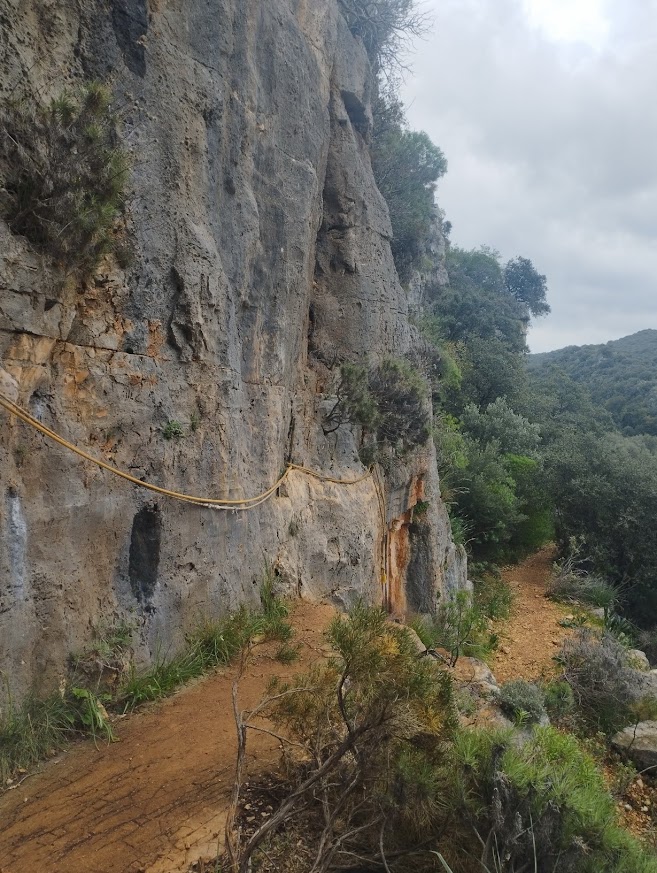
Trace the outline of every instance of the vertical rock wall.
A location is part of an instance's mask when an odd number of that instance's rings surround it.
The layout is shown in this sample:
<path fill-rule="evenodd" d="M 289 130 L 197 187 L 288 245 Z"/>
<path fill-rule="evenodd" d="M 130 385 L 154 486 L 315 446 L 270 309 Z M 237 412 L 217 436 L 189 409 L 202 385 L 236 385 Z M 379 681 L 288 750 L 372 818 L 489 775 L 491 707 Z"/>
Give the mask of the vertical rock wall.
<path fill-rule="evenodd" d="M 123 270 L 109 257 L 86 284 L 61 279 L 51 263 L 0 222 L 0 388 L 54 430 L 135 476 L 178 491 L 237 498 L 258 494 L 276 480 L 289 459 L 340 478 L 362 474 L 355 435 L 345 428 L 326 437 L 321 426 L 331 378 L 325 359 L 338 354 L 375 361 L 407 350 L 411 341 L 406 294 L 399 285 L 390 253 L 388 212 L 372 178 L 368 154 L 370 71 L 363 48 L 350 34 L 331 0 L 0 0 L 0 83 L 3 99 L 17 89 L 49 99 L 65 86 L 93 78 L 111 82 L 133 160 L 126 225 L 135 249 L 135 261 Z M 465 573 L 440 500 L 433 456 L 429 448 L 378 488 L 372 477 L 347 488 L 294 471 L 272 499 L 251 511 L 222 512 L 154 496 L 79 460 L 0 411 L 0 666 L 17 690 L 58 676 L 69 653 L 85 645 L 94 626 L 128 616 L 140 625 L 140 655 L 146 660 L 157 647 L 175 647 L 203 614 L 219 614 L 256 598 L 266 562 L 273 567 L 282 588 L 310 597 L 330 596 L 346 605 L 359 595 L 395 608 L 430 607 L 448 579 L 459 585 Z M 412 540 L 409 511 L 421 493 L 428 502 L 422 542 Z M 174 419 L 183 425 L 184 436 L 166 441 L 162 431 Z"/>

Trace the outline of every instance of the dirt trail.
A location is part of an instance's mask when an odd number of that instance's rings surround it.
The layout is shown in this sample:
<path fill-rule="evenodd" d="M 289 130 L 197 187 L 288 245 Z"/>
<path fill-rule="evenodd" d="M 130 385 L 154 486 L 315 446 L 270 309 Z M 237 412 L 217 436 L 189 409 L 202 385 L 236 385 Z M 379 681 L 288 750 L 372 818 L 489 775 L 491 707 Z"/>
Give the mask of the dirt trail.
<path fill-rule="evenodd" d="M 107 746 L 82 743 L 0 798 L 0 873 L 23 873 L 34 870 L 46 873 L 183 873 L 195 860 L 212 858 L 224 824 L 234 769 L 235 735 L 231 704 L 232 670 L 216 673 L 154 707 L 120 721 L 116 727 L 121 742 Z M 558 624 L 569 608 L 548 601 L 544 596 L 552 559 L 552 551 L 545 549 L 503 573 L 517 595 L 510 620 L 496 623 L 501 643 L 491 668 L 500 682 L 519 677 L 534 679 L 553 670 L 552 657 L 567 631 Z M 271 676 L 290 676 L 324 655 L 322 634 L 335 610 L 327 605 L 299 603 L 292 618 L 302 648 L 300 661 L 288 668 L 279 663 L 264 649 L 257 653 L 240 689 L 240 704 L 248 708 L 260 698 Z M 251 773 L 276 766 L 278 751 L 275 741 L 259 733 L 250 738 L 251 753 L 257 753 L 257 763 L 251 760 Z"/>
<path fill-rule="evenodd" d="M 120 721 L 116 727 L 121 742 L 96 748 L 90 743 L 80 744 L 11 791 L 0 797 L 0 873 L 176 873 L 187 870 L 193 861 L 212 856 L 224 824 L 224 816 L 233 781 L 235 734 L 231 704 L 232 670 L 210 676 L 155 707 Z M 327 605 L 299 603 L 292 618 L 297 640 L 302 644 L 300 661 L 290 666 L 283 666 L 262 648 L 240 685 L 240 705 L 250 707 L 261 697 L 271 676 L 291 676 L 322 656 L 323 632 L 335 611 Z M 251 750 L 257 753 L 257 765 L 251 765 L 254 773 L 279 760 L 275 741 L 259 733 L 250 738 Z"/>
<path fill-rule="evenodd" d="M 492 671 L 500 683 L 516 678 L 533 680 L 555 673 L 555 666 L 552 660 L 563 640 L 570 632 L 558 623 L 573 610 L 567 606 L 546 599 L 545 595 L 553 559 L 552 548 L 545 548 L 534 554 L 517 566 L 503 570 L 503 576 L 514 592 L 515 597 L 510 620 L 496 622 L 495 631 L 500 635 L 500 644 L 491 664 Z"/>

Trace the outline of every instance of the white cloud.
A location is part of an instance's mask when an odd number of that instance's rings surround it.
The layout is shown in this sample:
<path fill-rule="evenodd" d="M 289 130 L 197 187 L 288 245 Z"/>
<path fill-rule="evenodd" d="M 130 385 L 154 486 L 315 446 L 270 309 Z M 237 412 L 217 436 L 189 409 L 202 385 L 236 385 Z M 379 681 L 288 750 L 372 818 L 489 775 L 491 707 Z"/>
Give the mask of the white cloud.
<path fill-rule="evenodd" d="M 435 32 L 425 43 L 418 43 L 405 89 L 412 127 L 426 130 L 447 156 L 450 171 L 440 184 L 438 200 L 452 222 L 454 243 L 470 248 L 484 243 L 498 249 L 506 260 L 519 254 L 531 258 L 538 270 L 547 275 L 553 314 L 537 324 L 528 337 L 534 351 L 575 343 L 598 342 L 657 325 L 657 307 L 654 302 L 657 271 L 657 158 L 657 115 L 653 107 L 657 84 L 657 0 L 471 0 L 432 0 L 426 4 L 435 12 Z"/>
<path fill-rule="evenodd" d="M 530 25 L 540 29 L 549 39 L 566 42 L 582 42 L 600 50 L 606 44 L 610 34 L 610 22 L 606 14 L 605 5 L 601 0 L 523 0 L 523 10 Z"/>

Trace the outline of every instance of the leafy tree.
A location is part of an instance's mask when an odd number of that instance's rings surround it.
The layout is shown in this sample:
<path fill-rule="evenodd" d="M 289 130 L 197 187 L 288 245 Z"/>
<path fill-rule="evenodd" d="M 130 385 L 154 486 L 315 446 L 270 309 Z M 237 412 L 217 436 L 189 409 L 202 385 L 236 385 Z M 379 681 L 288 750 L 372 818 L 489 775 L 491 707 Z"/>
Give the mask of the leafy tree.
<path fill-rule="evenodd" d="M 473 404 L 466 405 L 461 418 L 462 426 L 472 437 L 484 443 L 497 441 L 503 454 L 509 453 L 531 455 L 537 451 L 540 440 L 540 430 L 539 426 L 513 410 L 505 397 L 499 397 L 482 410 Z"/>
<path fill-rule="evenodd" d="M 450 278 L 450 286 L 459 290 L 473 292 L 482 291 L 499 293 L 504 290 L 504 281 L 499 252 L 487 246 L 483 246 L 469 251 L 451 245 L 447 257 L 446 265 Z"/>
<path fill-rule="evenodd" d="M 558 441 L 553 442 L 546 453 L 546 465 L 549 484 L 557 511 L 556 515 L 557 535 L 564 548 L 572 536 L 579 538 L 594 570 L 624 589 L 623 610 L 644 627 L 657 622 L 657 546 L 654 539 L 654 526 L 657 519 L 657 455 L 640 437 L 626 438 L 614 433 L 597 436 L 569 431 Z"/>
<path fill-rule="evenodd" d="M 547 291 L 547 281 L 545 276 L 538 273 L 530 260 L 520 256 L 509 261 L 504 268 L 504 283 L 507 290 L 513 297 L 526 305 L 532 315 L 536 317 L 544 315 L 551 311 L 546 299 Z"/>

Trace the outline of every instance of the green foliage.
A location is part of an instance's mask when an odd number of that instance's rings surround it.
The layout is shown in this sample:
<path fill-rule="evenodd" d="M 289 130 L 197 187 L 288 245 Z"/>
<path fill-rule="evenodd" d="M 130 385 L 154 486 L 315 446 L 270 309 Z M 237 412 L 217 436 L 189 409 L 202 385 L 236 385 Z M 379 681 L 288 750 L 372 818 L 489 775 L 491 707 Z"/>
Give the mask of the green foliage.
<path fill-rule="evenodd" d="M 504 397 L 481 410 L 470 403 L 464 408 L 460 424 L 455 425 L 452 417 L 439 416 L 434 431 L 439 469 L 444 479 L 444 497 L 451 498 L 455 505 L 453 513 L 464 519 L 469 529 L 472 551 L 476 560 L 505 560 L 518 558 L 548 541 L 552 532 L 551 514 L 544 504 L 545 498 L 541 485 L 542 467 L 538 459 L 518 452 L 538 453 L 540 436 L 538 427 L 513 411 Z"/>
<path fill-rule="evenodd" d="M 566 602 L 574 602 L 604 609 L 605 618 L 610 615 L 618 601 L 619 597 L 617 589 L 606 580 L 598 576 L 590 574 L 585 568 L 586 561 L 580 557 L 582 547 L 571 537 L 569 554 L 554 564 L 551 578 L 548 587 L 548 593 L 552 598 Z"/>
<path fill-rule="evenodd" d="M 601 345 L 571 346 L 557 351 L 529 356 L 528 363 L 532 372 L 542 383 L 561 375 L 567 377 L 589 394 L 594 405 L 606 409 L 610 414 L 616 427 L 626 435 L 652 434 L 657 437 L 657 330 L 644 330 L 630 336 Z"/>
<path fill-rule="evenodd" d="M 76 705 L 79 720 L 87 732 L 95 739 L 100 735 L 109 742 L 116 739 L 106 710 L 100 697 L 89 689 L 72 687 L 70 692 L 72 699 Z"/>
<path fill-rule="evenodd" d="M 470 541 L 470 536 L 472 528 L 471 524 L 466 520 L 451 512 L 449 513 L 451 534 L 452 541 L 457 545 L 466 547 Z"/>
<path fill-rule="evenodd" d="M 454 596 L 440 604 L 434 615 L 423 619 L 425 627 L 422 634 L 418 632 L 423 642 L 430 648 L 441 647 L 450 652 L 452 666 L 456 664 L 460 655 L 476 657 L 484 657 L 490 653 L 495 646 L 496 638 L 488 632 L 487 618 L 469 592 L 465 591 L 457 591 Z"/>
<path fill-rule="evenodd" d="M 547 873 L 558 870 L 573 873 L 656 873 L 657 861 L 635 839 L 617 825 L 613 798 L 606 791 L 602 777 L 591 758 L 582 752 L 574 738 L 547 727 L 535 727 L 531 739 L 521 744 L 513 742 L 511 734 L 497 731 L 470 731 L 461 733 L 454 744 L 452 764 L 457 778 L 452 776 L 452 812 L 461 822 L 462 833 L 459 838 L 453 835 L 444 852 L 447 863 L 466 871 L 483 870 L 513 873 L 530 870 Z M 469 850 L 468 828 L 481 837 L 482 857 L 465 864 Z"/>
<path fill-rule="evenodd" d="M 426 133 L 409 130 L 403 108 L 394 83 L 385 86 L 379 81 L 372 107 L 373 125 L 370 147 L 372 169 L 377 185 L 387 204 L 392 228 L 391 249 L 401 283 L 407 283 L 415 270 L 421 270 L 425 262 L 429 239 L 434 224 L 441 222 L 441 215 L 436 209 L 434 197 L 437 182 L 447 171 L 447 162 L 440 148 L 432 143 Z"/>
<path fill-rule="evenodd" d="M 654 711 L 657 701 L 649 700 L 642 674 L 632 669 L 628 664 L 626 647 L 606 631 L 601 636 L 587 628 L 583 628 L 564 641 L 559 656 L 565 679 L 572 688 L 579 713 L 591 728 L 610 734 L 641 719 L 641 715 L 648 711 Z"/>
<path fill-rule="evenodd" d="M 371 147 L 372 168 L 377 185 L 388 206 L 393 233 L 391 248 L 400 281 L 406 282 L 410 279 L 414 269 L 420 268 L 432 223 L 436 218 L 434 196 L 437 180 L 443 176 L 447 169 L 447 162 L 441 150 L 433 144 L 426 133 L 408 130 L 401 126 L 388 127 L 382 131 L 379 124 L 375 129 Z"/>
<path fill-rule="evenodd" d="M 447 257 L 450 286 L 429 289 L 430 316 L 421 323 L 423 338 L 440 354 L 443 347 L 453 351 L 458 367 L 458 381 L 433 384 L 433 400 L 443 406 L 435 420 L 434 433 L 443 499 L 452 504 L 450 515 L 461 520 L 455 524 L 458 537 L 462 525 L 467 531 L 467 544 L 473 560 L 499 563 L 517 559 L 549 541 L 553 535 L 552 507 L 545 489 L 541 427 L 517 407 L 526 407 L 526 382 L 523 365 L 526 332 L 531 310 L 523 296 L 531 297 L 528 289 L 520 286 L 520 280 L 537 282 L 544 295 L 544 278 L 537 275 L 528 259 L 518 258 L 503 267 L 498 253 L 486 247 L 469 251 L 450 246 Z M 532 299 L 534 308 L 539 308 L 538 297 Z M 521 267 L 522 276 L 515 276 Z"/>
<path fill-rule="evenodd" d="M 569 684 L 562 680 L 556 680 L 546 684 L 543 690 L 544 694 L 544 703 L 546 712 L 551 719 L 559 720 L 571 714 L 575 708 L 575 700 L 573 692 Z"/>
<path fill-rule="evenodd" d="M 240 869 L 247 869 L 249 851 L 257 852 L 252 861 L 259 865 L 257 850 L 262 841 L 264 860 L 283 870 L 288 849 L 285 836 L 297 821 L 296 853 L 309 858 L 308 870 L 316 858 L 319 869 L 332 869 L 356 855 L 365 862 L 389 852 L 391 858 L 402 859 L 416 851 L 418 840 L 434 839 L 441 805 L 442 778 L 439 765 L 444 742 L 455 728 L 450 679 L 426 659 L 420 659 L 405 629 L 387 621 L 384 612 L 357 605 L 348 616 L 335 618 L 326 634 L 334 656 L 287 684 L 275 683 L 269 690 L 262 713 L 286 741 L 300 745 L 301 759 L 285 757 L 290 781 L 288 794 L 278 810 L 283 828 L 265 843 L 265 834 L 243 850 Z M 399 870 L 398 861 L 390 861 Z"/>
<path fill-rule="evenodd" d="M 87 735 L 95 739 L 100 736 L 109 741 L 114 739 L 113 731 L 106 711 L 101 700 L 92 690 L 66 687 L 44 699 L 29 694 L 20 706 L 15 706 L 10 698 L 0 714 L 0 785 L 5 785 L 21 771 L 56 753 L 77 737 Z"/>
<path fill-rule="evenodd" d="M 25 769 L 60 749 L 70 741 L 75 734 L 76 713 L 69 699 L 60 694 L 55 694 L 46 699 L 39 699 L 33 696 L 28 696 L 20 707 L 14 706 L 11 702 L 4 708 L 0 717 L 0 778 L 3 785 L 21 769 Z"/>
<path fill-rule="evenodd" d="M 377 458 L 377 453 L 386 448 L 400 455 L 426 442 L 430 433 L 430 417 L 426 383 L 418 372 L 406 361 L 387 359 L 383 363 L 369 371 L 363 366 L 352 364 L 342 364 L 335 406 L 325 418 L 325 432 L 330 432 L 347 422 L 361 426 L 369 436 L 373 459 Z"/>
<path fill-rule="evenodd" d="M 472 438 L 484 444 L 494 443 L 499 447 L 500 454 L 512 456 L 520 463 L 530 461 L 532 455 L 536 453 L 540 442 L 540 427 L 514 411 L 505 397 L 498 397 L 495 401 L 480 409 L 473 404 L 467 404 L 461 414 L 461 426 Z"/>
<path fill-rule="evenodd" d="M 6 102 L 0 114 L 0 186 L 7 192 L 1 211 L 13 232 L 24 236 L 39 250 L 49 255 L 65 270 L 89 274 L 100 258 L 114 247 L 113 230 L 123 204 L 128 175 L 128 166 L 126 152 L 117 144 L 115 134 L 116 118 L 111 109 L 111 94 L 103 84 L 91 82 L 72 93 L 65 92 L 45 107 L 32 98 Z"/>
<path fill-rule="evenodd" d="M 169 420 L 162 430 L 162 435 L 165 440 L 178 439 L 184 436 L 184 429 L 182 424 L 176 420 Z"/>
<path fill-rule="evenodd" d="M 132 659 L 132 641 L 136 627 L 135 623 L 127 620 L 109 622 L 102 622 L 94 628 L 94 640 L 80 652 L 74 653 L 68 658 L 74 685 L 82 685 L 86 688 L 94 688 L 97 693 L 101 691 L 112 693 L 120 682 Z"/>
<path fill-rule="evenodd" d="M 516 299 L 525 304 L 533 316 L 541 316 L 550 313 L 550 308 L 546 301 L 547 285 L 546 277 L 538 273 L 530 260 L 522 257 L 517 257 L 506 264 L 504 268 L 504 283 L 507 291 Z"/>
<path fill-rule="evenodd" d="M 477 606 L 486 617 L 493 620 L 500 620 L 509 618 L 514 599 L 514 595 L 510 586 L 502 577 L 500 573 L 489 570 L 481 574 L 476 574 L 469 568 L 474 578 L 474 595 Z"/>
<path fill-rule="evenodd" d="M 291 645 L 288 643 L 282 643 L 275 655 L 276 660 L 283 664 L 290 664 L 298 660 L 299 656 L 299 645 Z"/>
<path fill-rule="evenodd" d="M 559 508 L 556 531 L 558 540 L 564 551 L 571 537 L 576 537 L 582 544 L 594 574 L 608 580 L 624 594 L 623 612 L 641 626 L 653 625 L 657 617 L 657 542 L 652 534 L 657 512 L 657 454 L 640 438 L 608 433 L 600 436 L 568 430 L 560 439 L 554 441 L 546 454 L 546 477 L 555 503 Z"/>
<path fill-rule="evenodd" d="M 149 669 L 140 673 L 124 656 L 131 655 L 132 638 L 135 628 L 130 622 L 102 624 L 96 629 L 96 640 L 81 653 L 70 659 L 73 679 L 71 685 L 46 698 L 29 695 L 20 706 L 15 706 L 9 697 L 0 712 L 0 786 L 18 772 L 57 752 L 70 741 L 80 736 L 113 740 L 115 736 L 105 707 L 129 711 L 146 702 L 159 699 L 170 694 L 187 682 L 218 666 L 229 663 L 246 647 L 260 639 L 281 641 L 277 656 L 282 663 L 291 663 L 298 655 L 298 648 L 289 643 L 294 631 L 286 620 L 288 613 L 286 605 L 275 595 L 271 574 L 268 569 L 261 590 L 261 610 L 255 612 L 244 607 L 217 622 L 206 621 L 187 636 L 184 650 L 171 657 L 159 654 Z M 114 672 L 116 678 L 108 683 L 104 672 L 108 668 Z M 101 684 L 105 690 L 99 694 Z"/>
<path fill-rule="evenodd" d="M 262 632 L 267 640 L 275 640 L 284 643 L 291 639 L 294 633 L 291 624 L 286 620 L 290 613 L 286 603 L 276 593 L 274 583 L 274 574 L 268 564 L 265 570 L 265 580 L 260 589 L 260 601 L 262 608 Z"/>
<path fill-rule="evenodd" d="M 657 446 L 650 411 L 654 393 L 651 381 L 657 354 L 656 331 L 643 332 L 606 345 L 567 349 L 530 358 L 530 377 L 522 411 L 541 425 L 544 490 L 555 508 L 555 536 L 562 554 L 568 555 L 569 542 L 576 537 L 587 556 L 588 575 L 605 579 L 622 597 L 618 607 L 623 617 L 647 628 L 657 623 L 657 549 L 653 532 L 657 515 Z M 604 592 L 604 605 L 610 618 L 612 591 Z M 622 427 L 626 437 L 614 429 Z"/>
<path fill-rule="evenodd" d="M 502 710 L 517 722 L 528 723 L 539 722 L 546 714 L 544 694 L 540 688 L 535 684 L 522 679 L 518 679 L 504 683 L 500 688 L 499 702 Z"/>
<path fill-rule="evenodd" d="M 437 857 L 444 870 L 555 873 L 657 873 L 657 861 L 616 824 L 615 803 L 594 763 L 573 738 L 548 727 L 536 727 L 521 741 L 514 731 L 456 729 L 448 675 L 428 659 L 419 658 L 404 629 L 386 621 L 382 612 L 358 605 L 348 618 L 337 618 L 327 632 L 334 656 L 287 684 L 273 683 L 258 710 L 294 754 L 283 754 L 288 786 L 275 812 L 240 846 L 235 869 L 285 870 L 291 844 L 304 869 L 331 870 L 353 865 L 354 857 L 365 870 L 386 866 L 393 873 L 435 873 Z M 506 693 L 515 713 L 542 713 L 542 693 L 535 687 L 507 686 Z M 548 696 L 562 704 L 568 693 L 556 685 Z M 460 699 L 461 709 L 471 710 L 472 700 Z"/>
<path fill-rule="evenodd" d="M 442 340 L 439 323 L 435 317 L 426 316 L 415 322 L 420 334 L 419 340 L 408 357 L 424 376 L 430 385 L 432 402 L 434 409 L 441 407 L 446 401 L 449 395 L 459 390 L 462 378 L 459 362 L 458 350 L 455 344 Z"/>
<path fill-rule="evenodd" d="M 138 672 L 134 667 L 118 692 L 118 701 L 125 712 L 148 701 L 156 700 L 169 695 L 178 688 L 215 667 L 229 663 L 247 646 L 259 637 L 287 644 L 294 631 L 285 619 L 288 614 L 287 607 L 275 596 L 271 580 L 267 574 L 261 590 L 262 611 L 255 612 L 244 607 L 216 622 L 207 621 L 187 636 L 185 649 L 172 656 L 160 653 L 150 667 L 144 672 Z"/>

